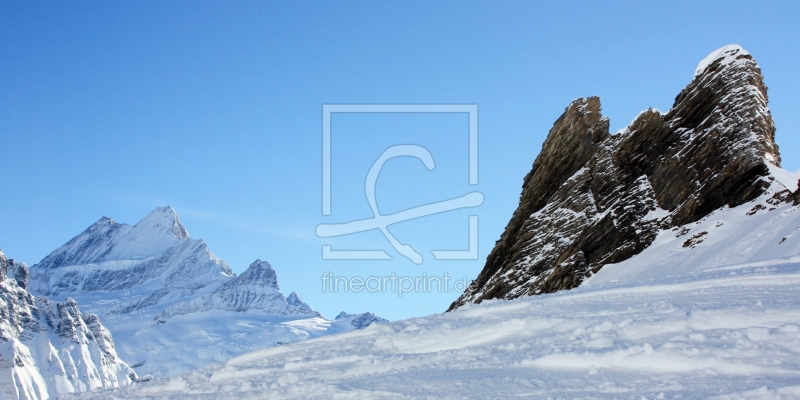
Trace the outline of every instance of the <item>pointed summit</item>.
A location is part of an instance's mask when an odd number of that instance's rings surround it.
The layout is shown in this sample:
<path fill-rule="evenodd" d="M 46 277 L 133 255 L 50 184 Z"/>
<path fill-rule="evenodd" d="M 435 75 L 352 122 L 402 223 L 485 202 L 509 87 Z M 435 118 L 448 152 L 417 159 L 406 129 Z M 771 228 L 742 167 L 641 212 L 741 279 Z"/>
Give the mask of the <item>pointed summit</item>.
<path fill-rule="evenodd" d="M 240 275 L 233 280 L 226 283 L 224 286 L 234 287 L 239 286 L 257 286 L 273 288 L 277 290 L 278 286 L 276 273 L 268 262 L 257 259 Z"/>
<path fill-rule="evenodd" d="M 287 303 L 291 306 L 295 308 L 295 312 L 305 314 L 311 314 L 320 315 L 315 311 L 306 303 L 302 299 L 294 290 L 286 299 Z"/>
<path fill-rule="evenodd" d="M 300 297 L 295 291 L 294 291 L 290 293 L 290 294 L 286 299 L 288 304 L 296 306 L 307 306 L 307 305 Z"/>
<path fill-rule="evenodd" d="M 775 126 L 770 112 L 767 106 L 768 102 L 767 88 L 761 70 L 752 55 L 738 45 L 729 45 L 716 50 L 699 63 L 694 80 L 677 96 L 672 109 L 666 117 L 670 122 L 673 129 L 691 131 L 693 135 L 716 136 L 722 139 L 709 144 L 718 147 L 714 151 L 727 157 L 747 158 L 750 165 L 760 164 L 762 159 L 780 168 L 781 157 L 775 139 Z"/>
<path fill-rule="evenodd" d="M 766 192 L 774 180 L 770 175 L 771 166 L 780 167 L 780 153 L 774 140 L 775 128 L 767 103 L 767 91 L 760 68 L 749 53 L 737 45 L 729 45 L 713 52 L 698 65 L 694 79 L 678 94 L 671 110 L 666 115 L 651 109 L 639 114 L 627 128 L 614 135 L 608 133 L 608 120 L 601 116 L 599 98 L 575 100 L 555 123 L 523 184 L 519 206 L 487 259 L 485 267 L 450 309 L 495 298 L 511 299 L 527 295 L 536 295 L 574 288 L 606 265 L 620 263 L 640 253 L 652 244 L 659 232 L 698 221 L 713 212 L 726 206 L 732 208 L 755 199 Z"/>
<path fill-rule="evenodd" d="M 170 206 L 156 208 L 134 226 L 117 223 L 112 219 L 104 216 L 81 233 L 46 257 L 38 264 L 33 267 L 42 268 L 55 268 L 76 265 L 94 264 L 112 260 L 133 259 L 143 259 L 158 255 L 177 243 L 189 239 L 189 233 L 182 224 L 176 212 Z"/>
<path fill-rule="evenodd" d="M 94 263 L 104 260 L 114 249 L 116 241 L 128 233 L 132 227 L 126 224 L 120 224 L 107 217 L 103 217 L 64 245 L 55 250 L 36 265 L 34 267 L 47 269 L 75 265 Z"/>
<path fill-rule="evenodd" d="M 730 44 L 732 45 L 727 45 L 712 52 L 698 64 L 694 75 L 697 76 L 701 74 L 711 65 L 719 60 L 719 65 L 724 67 L 733 63 L 740 59 L 746 58 L 743 56 L 751 56 L 750 53 L 745 50 L 740 46 L 736 44 Z"/>
<path fill-rule="evenodd" d="M 119 237 L 111 251 L 105 256 L 103 261 L 125 259 L 141 259 L 156 256 L 181 241 L 189 240 L 189 233 L 182 224 L 175 210 L 170 207 L 158 207 L 142 219 L 123 236 Z"/>
<path fill-rule="evenodd" d="M 137 223 L 134 227 L 134 232 L 151 234 L 156 235 L 165 235 L 172 236 L 178 239 L 189 239 L 189 233 L 183 225 L 174 209 L 168 205 L 163 207 L 158 207 Z"/>
<path fill-rule="evenodd" d="M 353 317 L 358 314 L 350 314 L 344 311 L 341 311 L 335 318 L 335 320 L 339 320 L 348 318 Z"/>

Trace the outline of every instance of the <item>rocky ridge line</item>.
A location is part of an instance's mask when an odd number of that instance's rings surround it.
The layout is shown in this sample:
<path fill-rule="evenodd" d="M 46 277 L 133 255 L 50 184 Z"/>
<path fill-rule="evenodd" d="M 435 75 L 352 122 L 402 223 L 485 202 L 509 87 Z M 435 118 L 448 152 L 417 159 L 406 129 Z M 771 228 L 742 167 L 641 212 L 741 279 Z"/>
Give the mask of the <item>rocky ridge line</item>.
<path fill-rule="evenodd" d="M 70 298 L 57 303 L 44 297 L 35 297 L 27 291 L 28 266 L 8 258 L 0 250 L 0 398 L 43 399 L 68 393 L 83 392 L 96 388 L 115 388 L 138 381 L 137 373 L 125 363 L 118 358 L 112 336 L 95 314 L 81 313 L 76 302 Z"/>
<path fill-rule="evenodd" d="M 701 62 L 694 79 L 676 98 L 674 105 L 666 115 L 652 109 L 642 112 L 623 132 L 613 135 L 608 132 L 608 119 L 602 116 L 599 97 L 576 99 L 555 123 L 523 184 L 519 205 L 479 275 L 448 310 L 494 298 L 508 299 L 574 288 L 605 265 L 625 260 L 639 253 L 652 243 L 659 231 L 693 222 L 724 206 L 733 207 L 759 197 L 771 184 L 768 163 L 780 167 L 780 155 L 774 139 L 775 127 L 767 106 L 768 98 L 760 68 L 750 54 L 735 44 L 718 50 Z M 792 197 L 783 192 L 779 197 L 784 201 Z"/>

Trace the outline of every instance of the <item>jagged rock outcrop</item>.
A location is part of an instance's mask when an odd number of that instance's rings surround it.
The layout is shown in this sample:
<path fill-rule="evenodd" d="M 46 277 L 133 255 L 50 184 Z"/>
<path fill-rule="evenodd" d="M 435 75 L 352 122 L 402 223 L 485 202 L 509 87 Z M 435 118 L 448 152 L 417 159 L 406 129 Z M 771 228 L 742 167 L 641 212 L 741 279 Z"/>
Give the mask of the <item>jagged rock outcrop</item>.
<path fill-rule="evenodd" d="M 388 323 L 389 321 L 374 314 L 375 313 L 367 312 L 359 314 L 350 314 L 343 311 L 335 318 L 336 321 L 349 320 L 351 325 L 356 329 L 362 329 L 367 327 L 375 322 L 382 323 Z"/>
<path fill-rule="evenodd" d="M 731 45 L 717 50 L 699 64 L 693 81 L 676 97 L 673 108 L 666 115 L 652 108 L 639 114 L 626 130 L 611 135 L 597 97 L 576 99 L 555 123 L 524 182 L 519 206 L 488 258 L 484 269 L 448 310 L 453 310 L 464 304 L 495 298 L 508 299 L 574 288 L 605 265 L 622 261 L 640 252 L 652 243 L 660 230 L 693 222 L 726 205 L 732 207 L 757 198 L 770 184 L 768 163 L 780 167 L 780 155 L 774 139 L 775 127 L 767 105 L 767 91 L 760 69 L 750 54 L 739 46 Z"/>
<path fill-rule="evenodd" d="M 28 290 L 29 269 L 27 265 L 21 262 L 17 262 L 13 259 L 9 259 L 0 265 L 0 279 L 5 276 L 15 281 L 20 288 Z"/>
<path fill-rule="evenodd" d="M 223 284 L 211 294 L 172 305 L 167 308 L 154 319 L 153 324 L 165 323 L 173 316 L 213 310 L 240 312 L 260 312 L 273 315 L 304 315 L 310 317 L 320 317 L 322 316 L 300 300 L 299 296 L 293 291 L 288 300 L 278 288 L 277 275 L 267 261 L 255 260 L 245 272 Z"/>
<path fill-rule="evenodd" d="M 118 358 L 112 336 L 95 314 L 81 313 L 76 302 L 70 298 L 60 302 L 55 302 L 43 297 L 35 297 L 26 291 L 28 267 L 24 264 L 10 260 L 0 251 L 0 397 L 19 399 L 45 399 L 67 393 L 82 392 L 96 388 L 115 388 L 137 381 L 137 376 L 133 369 Z"/>
<path fill-rule="evenodd" d="M 304 302 L 300 296 L 294 290 L 290 295 L 286 297 L 286 301 L 289 305 L 294 307 L 303 313 L 310 314 L 314 314 L 319 316 L 319 313 L 315 312 L 308 304 Z"/>

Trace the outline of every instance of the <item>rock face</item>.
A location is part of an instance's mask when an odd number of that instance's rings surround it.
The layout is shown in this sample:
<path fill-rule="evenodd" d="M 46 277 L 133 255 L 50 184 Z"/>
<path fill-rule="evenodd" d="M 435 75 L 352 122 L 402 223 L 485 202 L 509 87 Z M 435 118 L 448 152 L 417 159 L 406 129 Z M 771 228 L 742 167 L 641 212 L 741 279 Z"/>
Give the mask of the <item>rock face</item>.
<path fill-rule="evenodd" d="M 300 300 L 299 296 L 294 292 L 286 299 L 278 287 L 276 273 L 268 262 L 256 260 L 240 275 L 224 283 L 211 294 L 174 304 L 167 308 L 155 319 L 154 323 L 164 323 L 174 316 L 213 310 L 240 312 L 258 311 L 273 315 L 298 315 L 310 317 L 320 317 L 322 316 Z"/>
<path fill-rule="evenodd" d="M 316 314 L 317 316 L 321 316 L 317 312 L 313 311 L 309 305 L 303 301 L 301 297 L 297 293 L 293 291 L 288 297 L 287 295 L 286 301 L 289 305 L 295 307 L 305 313 L 312 314 Z"/>
<path fill-rule="evenodd" d="M 76 302 L 70 298 L 57 303 L 43 297 L 35 297 L 27 291 L 28 268 L 25 264 L 10 260 L 0 251 L 0 397 L 19 399 L 44 399 L 68 393 L 83 392 L 96 388 L 116 388 L 138 380 L 136 372 L 118 358 L 112 336 L 95 314 L 81 313 Z"/>
<path fill-rule="evenodd" d="M 732 207 L 751 200 L 762 194 L 771 183 L 769 164 L 780 167 L 780 155 L 774 139 L 775 127 L 767 106 L 767 91 L 760 69 L 750 54 L 736 44 L 718 49 L 699 64 L 693 81 L 676 97 L 673 108 L 666 115 L 652 109 L 640 113 L 626 129 L 613 135 L 608 132 L 608 119 L 602 116 L 599 97 L 576 99 L 555 123 L 523 184 L 519 205 L 479 275 L 449 309 L 494 298 L 508 299 L 574 288 L 605 265 L 625 260 L 640 252 L 652 243 L 659 231 L 693 222 L 726 205 Z M 785 193 L 779 201 L 791 200 Z"/>
<path fill-rule="evenodd" d="M 376 315 L 373 313 L 367 312 L 359 314 L 350 314 L 343 311 L 334 319 L 337 321 L 349 321 L 351 326 L 356 329 L 362 329 L 367 327 L 375 322 L 382 323 L 388 323 L 389 321 Z"/>

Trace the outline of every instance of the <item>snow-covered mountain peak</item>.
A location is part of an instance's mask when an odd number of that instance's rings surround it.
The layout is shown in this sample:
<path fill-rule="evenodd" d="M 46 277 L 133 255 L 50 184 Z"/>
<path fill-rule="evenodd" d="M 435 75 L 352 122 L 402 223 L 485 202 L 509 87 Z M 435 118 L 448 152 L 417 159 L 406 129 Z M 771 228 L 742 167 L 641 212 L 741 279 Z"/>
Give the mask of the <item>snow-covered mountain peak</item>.
<path fill-rule="evenodd" d="M 112 225 L 116 223 L 113 219 L 105 216 L 103 216 L 96 222 L 91 226 L 96 226 L 99 228 L 103 226 Z"/>
<path fill-rule="evenodd" d="M 127 232 L 116 240 L 111 249 L 102 261 L 129 259 L 140 259 L 157 256 L 179 242 L 190 239 L 188 232 L 181 222 L 175 210 L 168 206 L 158 207 L 142 219 Z"/>
<path fill-rule="evenodd" d="M 344 311 L 341 311 L 335 318 L 335 320 L 339 320 L 348 318 L 353 317 L 357 314 L 350 314 Z"/>
<path fill-rule="evenodd" d="M 214 255 L 203 241 L 191 239 L 174 209 L 168 206 L 156 208 L 134 226 L 118 223 L 107 217 L 103 217 L 64 245 L 54 251 L 31 269 L 32 292 L 40 295 L 57 296 L 64 294 L 113 292 L 135 288 L 147 294 L 146 299 L 131 299 L 109 308 L 120 314 L 142 309 L 170 299 L 188 296 L 193 297 L 197 291 L 206 288 L 204 293 L 209 293 L 234 276 L 228 265 Z"/>
<path fill-rule="evenodd" d="M 181 222 L 175 210 L 169 206 L 155 208 L 154 210 L 138 222 L 134 227 L 132 232 L 137 232 L 141 234 L 156 235 L 162 235 L 171 236 L 178 239 L 187 239 L 190 237 L 188 232 Z"/>
<path fill-rule="evenodd" d="M 287 303 L 291 305 L 298 306 L 306 305 L 306 304 L 298 294 L 294 291 L 290 293 L 290 294 L 286 299 Z"/>
<path fill-rule="evenodd" d="M 235 279 L 225 284 L 229 287 L 242 286 L 246 285 L 251 286 L 253 285 L 273 288 L 279 290 L 276 273 L 268 262 L 257 259 L 240 275 Z"/>
<path fill-rule="evenodd" d="M 288 343 L 310 337 L 364 327 L 374 317 L 366 317 L 356 321 L 327 321 L 294 293 L 287 299 L 279 289 L 276 272 L 268 262 L 257 259 L 238 277 L 224 261 L 215 256 L 203 240 L 191 239 L 172 208 L 160 206 L 134 226 L 118 223 L 105 216 L 30 269 L 30 278 L 21 264 L 6 263 L 9 276 L 21 287 L 30 282 L 31 292 L 71 304 L 67 297 L 74 298 L 83 310 L 96 313 L 115 336 L 120 354 L 143 374 L 162 375 L 183 372 L 257 348 Z M 68 317 L 74 319 L 72 309 L 62 307 Z M 84 313 L 84 320 L 92 319 Z"/>
<path fill-rule="evenodd" d="M 751 54 L 737 44 L 729 44 L 712 52 L 699 63 L 696 69 L 694 76 L 698 76 L 704 72 L 708 66 L 720 59 L 720 65 L 725 66 L 732 64 L 744 56 L 748 56 Z"/>
<path fill-rule="evenodd" d="M 157 256 L 163 253 L 169 248 L 182 241 L 189 240 L 189 234 L 181 222 L 175 210 L 167 206 L 157 208 L 141 220 L 134 226 L 118 223 L 112 219 L 104 216 L 81 233 L 46 257 L 33 267 L 47 269 L 89 264 L 96 264 L 109 261 L 120 260 L 146 259 Z"/>
<path fill-rule="evenodd" d="M 293 291 L 286 299 L 287 304 L 294 308 L 296 313 L 302 314 L 321 315 L 315 311 L 306 303 L 302 299 L 297 293 Z"/>

